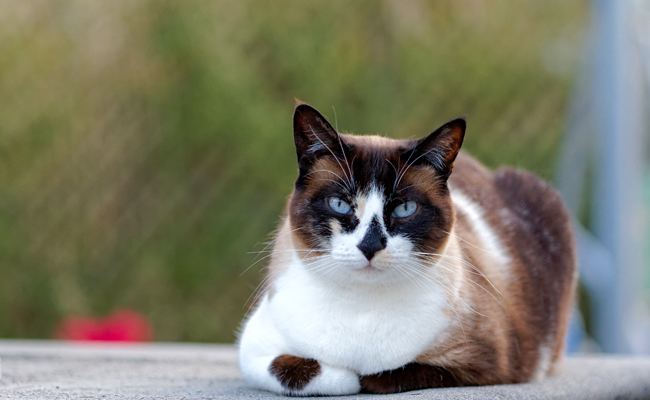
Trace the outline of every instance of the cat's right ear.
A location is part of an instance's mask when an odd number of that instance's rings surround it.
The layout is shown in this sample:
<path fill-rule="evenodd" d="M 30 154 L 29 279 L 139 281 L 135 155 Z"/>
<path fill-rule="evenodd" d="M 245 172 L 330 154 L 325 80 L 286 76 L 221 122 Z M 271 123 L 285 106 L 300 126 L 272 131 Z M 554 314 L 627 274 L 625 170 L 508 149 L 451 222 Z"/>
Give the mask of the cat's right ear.
<path fill-rule="evenodd" d="M 346 147 L 337 132 L 321 114 L 315 108 L 303 103 L 296 106 L 293 119 L 294 140 L 296 148 L 298 165 L 301 177 L 307 174 L 314 163 L 320 158 L 324 156 L 332 156 L 336 158 L 343 158 Z"/>

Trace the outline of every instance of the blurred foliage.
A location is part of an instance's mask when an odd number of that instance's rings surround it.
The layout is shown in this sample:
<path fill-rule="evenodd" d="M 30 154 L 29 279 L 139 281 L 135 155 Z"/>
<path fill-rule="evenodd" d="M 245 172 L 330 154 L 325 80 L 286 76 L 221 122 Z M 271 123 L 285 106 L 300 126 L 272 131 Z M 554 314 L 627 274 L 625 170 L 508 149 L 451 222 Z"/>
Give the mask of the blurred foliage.
<path fill-rule="evenodd" d="M 233 341 L 248 298 L 259 282 L 263 262 L 243 273 L 276 225 L 297 174 L 291 127 L 294 96 L 308 102 L 326 114 L 342 131 L 388 135 L 395 138 L 420 137 L 460 114 L 469 118 L 465 148 L 490 167 L 509 164 L 533 170 L 547 178 L 552 173 L 573 73 L 578 63 L 587 10 L 587 2 L 479 0 L 354 2 L 350 1 L 109 1 L 31 1 L 3 2 L 0 6 L 0 321 L 0 337 L 48 338 L 57 322 L 67 315 L 105 315 L 117 307 L 141 310 L 153 322 L 157 340 Z"/>

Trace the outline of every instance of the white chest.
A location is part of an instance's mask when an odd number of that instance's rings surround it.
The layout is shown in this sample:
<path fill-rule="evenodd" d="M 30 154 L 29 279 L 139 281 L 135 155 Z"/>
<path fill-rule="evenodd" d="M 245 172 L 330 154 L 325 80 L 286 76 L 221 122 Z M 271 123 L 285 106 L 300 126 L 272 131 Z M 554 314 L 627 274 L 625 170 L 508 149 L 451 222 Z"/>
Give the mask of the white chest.
<path fill-rule="evenodd" d="M 313 281 L 305 271 L 293 270 L 286 273 L 277 281 L 276 292 L 269 303 L 269 310 L 274 324 L 295 354 L 304 357 L 314 358 L 330 365 L 348 368 L 362 374 L 375 373 L 399 367 L 413 360 L 443 331 L 449 326 L 449 317 L 445 311 L 446 299 L 441 287 L 433 283 L 404 284 L 398 287 L 383 288 L 375 292 L 347 290 L 329 287 Z"/>

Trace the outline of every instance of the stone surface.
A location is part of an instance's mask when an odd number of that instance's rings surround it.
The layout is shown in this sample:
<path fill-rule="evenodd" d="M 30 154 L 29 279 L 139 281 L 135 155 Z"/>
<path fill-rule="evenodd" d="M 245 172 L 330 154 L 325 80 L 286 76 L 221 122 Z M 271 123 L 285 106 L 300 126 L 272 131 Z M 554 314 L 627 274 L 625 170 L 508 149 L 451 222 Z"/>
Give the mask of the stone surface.
<path fill-rule="evenodd" d="M 236 349 L 233 345 L 169 344 L 164 343 L 127 345 L 58 342 L 52 341 L 0 341 L 0 353 L 2 372 L 0 380 L 0 398 L 61 399 L 77 398 L 126 399 L 218 399 L 222 398 L 253 399 L 280 397 L 272 394 L 247 388 L 238 371 Z M 639 359 L 615 356 L 587 356 L 567 359 L 558 374 L 536 383 L 479 387 L 420 390 L 400 394 L 380 396 L 381 400 L 409 399 L 650 399 L 650 358 Z M 344 397 L 350 399 L 373 396 L 360 395 Z"/>

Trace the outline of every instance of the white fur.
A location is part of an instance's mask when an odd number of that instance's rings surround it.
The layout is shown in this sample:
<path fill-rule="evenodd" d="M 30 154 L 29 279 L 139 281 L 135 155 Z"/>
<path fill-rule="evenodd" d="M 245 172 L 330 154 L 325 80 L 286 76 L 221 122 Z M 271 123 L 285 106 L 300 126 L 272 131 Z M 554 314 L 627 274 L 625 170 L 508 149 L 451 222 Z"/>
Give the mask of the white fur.
<path fill-rule="evenodd" d="M 448 316 L 441 312 L 446 300 L 441 288 L 425 282 L 420 286 L 408 282 L 386 288 L 379 286 L 373 290 L 357 290 L 340 287 L 334 284 L 322 284 L 297 264 L 277 280 L 276 292 L 269 304 L 269 310 L 277 328 L 297 354 L 304 354 L 330 365 L 347 368 L 361 374 L 370 374 L 399 367 L 413 360 L 447 325 Z"/>
<path fill-rule="evenodd" d="M 450 187 L 450 194 L 454 205 L 457 211 L 462 213 L 469 219 L 472 229 L 480 239 L 481 243 L 473 244 L 485 250 L 488 256 L 492 256 L 497 264 L 503 266 L 501 270 L 504 274 L 505 278 L 510 279 L 512 278 L 509 267 L 511 260 L 505 248 L 492 228 L 487 222 L 484 216 L 484 210 L 476 203 L 458 189 Z"/>
<path fill-rule="evenodd" d="M 330 254 L 316 262 L 305 262 L 296 254 L 274 282 L 274 295 L 265 297 L 245 325 L 240 344 L 240 366 L 245 380 L 252 386 L 280 393 L 288 392 L 269 372 L 269 366 L 275 357 L 284 354 L 319 360 L 322 372 L 301 391 L 292 393 L 297 395 L 355 393 L 359 391 L 358 375 L 372 374 L 400 367 L 414 360 L 450 325 L 450 317 L 444 310 L 447 303 L 443 285 L 438 283 L 435 268 L 419 266 L 411 257 L 412 245 L 405 237 L 388 235 L 387 247 L 376 254 L 370 264 L 357 247 L 373 219 L 377 217 L 384 231 L 383 216 L 384 200 L 379 190 L 372 190 L 359 201 L 365 202 L 356 210 L 360 223 L 353 233 L 346 234 L 334 229 Z"/>
<path fill-rule="evenodd" d="M 541 381 L 546 375 L 551 365 L 552 351 L 552 347 L 541 345 L 539 352 L 539 358 L 535 372 L 532 379 L 534 381 Z"/>
<path fill-rule="evenodd" d="M 270 365 L 277 356 L 287 354 L 309 358 L 309 355 L 298 353 L 288 346 L 285 339 L 276 328 L 268 309 L 269 301 L 266 296 L 261 304 L 247 322 L 239 344 L 240 348 L 239 357 L 240 369 L 245 380 L 252 386 L 257 388 L 284 394 L 303 395 L 310 395 L 323 394 L 338 395 L 358 393 L 360 389 L 358 375 L 351 371 L 341 368 L 332 367 L 320 362 L 321 373 L 301 390 L 287 390 L 269 371 Z"/>

